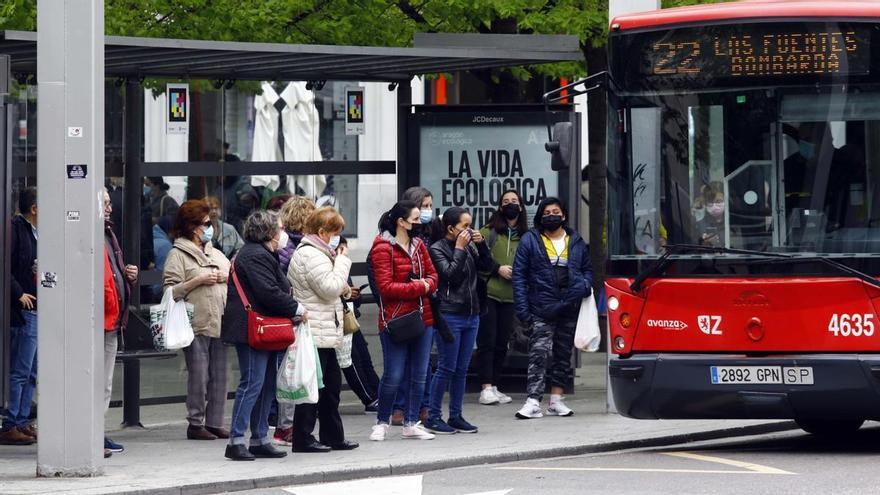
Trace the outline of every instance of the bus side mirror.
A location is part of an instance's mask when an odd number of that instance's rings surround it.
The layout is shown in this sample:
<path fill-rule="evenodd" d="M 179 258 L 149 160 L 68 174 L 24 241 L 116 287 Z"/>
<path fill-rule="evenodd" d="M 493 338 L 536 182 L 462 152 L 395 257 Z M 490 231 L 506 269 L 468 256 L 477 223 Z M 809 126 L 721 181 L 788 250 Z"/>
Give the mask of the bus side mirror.
<path fill-rule="evenodd" d="M 551 153 L 551 170 L 558 171 L 568 169 L 573 161 L 573 154 L 574 150 L 573 141 L 573 124 L 570 122 L 559 122 L 554 124 L 552 134 L 554 140 L 545 143 L 545 149 Z"/>

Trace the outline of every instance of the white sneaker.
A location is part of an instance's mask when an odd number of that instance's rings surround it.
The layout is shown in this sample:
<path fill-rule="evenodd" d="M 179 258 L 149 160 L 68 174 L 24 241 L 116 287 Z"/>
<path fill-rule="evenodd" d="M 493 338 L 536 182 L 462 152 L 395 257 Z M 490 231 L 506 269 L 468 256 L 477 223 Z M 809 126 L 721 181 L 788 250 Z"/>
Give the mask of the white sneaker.
<path fill-rule="evenodd" d="M 403 426 L 402 437 L 404 439 L 431 440 L 435 438 L 434 434 L 429 432 L 419 423 L 411 426 Z"/>
<path fill-rule="evenodd" d="M 389 425 L 384 423 L 380 423 L 373 426 L 372 431 L 369 437 L 370 441 L 384 441 L 386 437 L 387 432 Z"/>
<path fill-rule="evenodd" d="M 512 398 L 509 396 L 503 393 L 498 390 L 497 386 L 493 386 L 492 389 L 495 395 L 498 399 L 501 404 L 506 404 L 511 402 Z"/>
<path fill-rule="evenodd" d="M 564 417 L 571 416 L 575 413 L 571 409 L 566 406 L 564 402 L 562 396 L 557 398 L 552 398 L 547 409 L 546 414 L 549 416 L 559 416 Z"/>
<path fill-rule="evenodd" d="M 479 403 L 483 405 L 496 405 L 500 403 L 500 398 L 496 394 L 493 387 L 489 387 L 491 388 L 486 388 L 481 391 L 479 399 Z"/>
<path fill-rule="evenodd" d="M 528 398 L 525 403 L 523 407 L 515 414 L 518 419 L 528 419 L 539 418 L 543 417 L 543 413 L 539 402 L 532 398 Z"/>

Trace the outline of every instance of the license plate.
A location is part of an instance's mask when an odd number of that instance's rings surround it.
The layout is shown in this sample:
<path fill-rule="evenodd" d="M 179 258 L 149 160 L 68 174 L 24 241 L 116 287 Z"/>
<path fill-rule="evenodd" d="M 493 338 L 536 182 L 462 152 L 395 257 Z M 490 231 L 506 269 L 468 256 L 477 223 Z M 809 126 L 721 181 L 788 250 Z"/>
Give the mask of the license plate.
<path fill-rule="evenodd" d="M 752 366 L 710 366 L 711 384 L 774 384 L 797 385 L 814 385 L 814 379 L 812 367 Z"/>

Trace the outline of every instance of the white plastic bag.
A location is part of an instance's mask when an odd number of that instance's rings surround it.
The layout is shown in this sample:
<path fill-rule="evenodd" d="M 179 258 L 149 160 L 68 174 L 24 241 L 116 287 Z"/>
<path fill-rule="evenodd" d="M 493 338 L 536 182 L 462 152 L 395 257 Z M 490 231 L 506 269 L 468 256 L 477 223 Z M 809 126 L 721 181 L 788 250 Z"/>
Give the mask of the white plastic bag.
<path fill-rule="evenodd" d="M 170 287 L 165 290 L 161 303 L 150 307 L 150 325 L 154 346 L 158 350 L 174 350 L 189 346 L 195 337 L 191 326 L 192 310 L 192 305 L 183 301 L 174 301 L 173 294 L 173 289 Z"/>
<path fill-rule="evenodd" d="M 575 335 L 574 340 L 574 345 L 579 349 L 583 351 L 596 352 L 599 348 L 601 340 L 601 334 L 598 321 L 598 315 L 597 308 L 592 294 L 587 298 L 583 299 L 580 306 Z"/>
<path fill-rule="evenodd" d="M 318 402 L 319 394 L 319 389 L 323 387 L 322 375 L 316 349 L 308 323 L 307 321 L 300 324 L 297 328 L 295 341 L 287 350 L 276 380 L 276 399 L 282 403 L 305 404 L 314 404 Z"/>

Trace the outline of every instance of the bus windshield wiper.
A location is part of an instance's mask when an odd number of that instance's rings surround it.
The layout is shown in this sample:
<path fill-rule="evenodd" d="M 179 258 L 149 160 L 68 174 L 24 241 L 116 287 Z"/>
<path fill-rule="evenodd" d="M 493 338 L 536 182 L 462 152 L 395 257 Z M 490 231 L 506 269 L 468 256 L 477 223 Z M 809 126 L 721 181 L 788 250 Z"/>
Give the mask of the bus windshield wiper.
<path fill-rule="evenodd" d="M 665 247 L 665 253 L 659 257 L 655 264 L 639 274 L 629 288 L 636 294 L 642 287 L 643 282 L 653 276 L 661 273 L 678 259 L 670 257 L 675 254 L 684 254 L 690 252 L 733 254 L 777 258 L 769 263 L 799 263 L 811 261 L 818 261 L 838 271 L 855 277 L 875 287 L 880 288 L 880 280 L 868 274 L 846 265 L 830 258 L 815 255 L 811 256 L 799 256 L 791 254 L 719 247 L 690 244 L 670 244 Z"/>
<path fill-rule="evenodd" d="M 670 257 L 675 254 L 681 254 L 697 252 L 702 253 L 733 254 L 781 258 L 791 258 L 790 254 L 767 252 L 692 244 L 668 244 L 664 247 L 665 253 L 659 257 L 656 263 L 638 275 L 630 286 L 631 292 L 636 293 L 642 288 L 644 281 L 653 276 L 662 273 L 669 266 L 678 259 Z"/>

